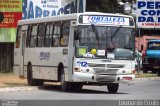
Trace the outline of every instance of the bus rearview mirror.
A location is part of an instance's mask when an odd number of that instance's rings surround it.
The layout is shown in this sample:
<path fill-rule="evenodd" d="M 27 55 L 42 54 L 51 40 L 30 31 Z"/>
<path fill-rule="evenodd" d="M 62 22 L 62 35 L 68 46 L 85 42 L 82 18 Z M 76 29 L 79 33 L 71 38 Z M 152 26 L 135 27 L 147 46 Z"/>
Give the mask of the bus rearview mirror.
<path fill-rule="evenodd" d="M 74 30 L 74 40 L 78 40 L 79 38 L 79 34 L 77 30 Z"/>

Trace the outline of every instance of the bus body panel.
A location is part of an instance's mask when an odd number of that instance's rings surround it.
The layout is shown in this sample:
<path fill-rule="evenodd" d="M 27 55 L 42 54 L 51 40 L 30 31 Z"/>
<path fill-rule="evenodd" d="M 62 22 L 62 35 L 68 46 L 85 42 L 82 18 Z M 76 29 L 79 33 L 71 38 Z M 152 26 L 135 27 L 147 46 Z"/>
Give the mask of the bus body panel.
<path fill-rule="evenodd" d="M 61 48 L 57 47 L 52 48 L 48 47 L 50 48 L 40 48 L 42 49 L 36 48 L 27 48 L 25 49 L 25 53 L 24 62 L 26 67 L 29 61 L 30 62 L 31 62 L 33 69 L 32 68 L 33 72 L 33 78 L 37 79 L 41 79 L 42 77 L 42 79 L 51 80 L 57 80 L 58 78 L 57 79 L 58 70 L 58 66 L 60 63 L 64 63 L 63 64 L 67 73 L 68 65 L 68 60 L 67 55 L 63 55 L 63 50 L 65 49 L 69 49 L 66 47 Z M 31 53 L 33 54 L 30 54 Z"/>

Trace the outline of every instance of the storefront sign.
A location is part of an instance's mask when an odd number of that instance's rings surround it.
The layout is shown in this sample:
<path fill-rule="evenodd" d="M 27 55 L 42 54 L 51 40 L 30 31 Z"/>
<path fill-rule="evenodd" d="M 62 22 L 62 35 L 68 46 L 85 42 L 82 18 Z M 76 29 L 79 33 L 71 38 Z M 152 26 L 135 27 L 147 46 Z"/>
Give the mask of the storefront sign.
<path fill-rule="evenodd" d="M 158 0 L 138 0 L 137 3 L 137 24 L 139 28 L 160 28 L 160 1 Z"/>
<path fill-rule="evenodd" d="M 17 24 L 18 20 L 22 19 L 22 0 L 0 0 L 0 12 L 3 13 L 4 18 L 2 22 L 0 24 L 0 42 L 15 42 L 16 38 L 16 32 Z"/>
<path fill-rule="evenodd" d="M 23 19 L 37 18 L 41 17 L 54 16 L 63 14 L 67 14 L 79 12 L 84 12 L 85 10 L 85 0 L 24 0 L 23 5 Z"/>

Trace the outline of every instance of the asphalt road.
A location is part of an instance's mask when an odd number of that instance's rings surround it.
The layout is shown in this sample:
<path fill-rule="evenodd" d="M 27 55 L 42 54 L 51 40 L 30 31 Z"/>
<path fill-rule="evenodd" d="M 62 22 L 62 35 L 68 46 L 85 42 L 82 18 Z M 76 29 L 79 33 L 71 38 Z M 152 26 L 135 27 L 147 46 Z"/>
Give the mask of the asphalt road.
<path fill-rule="evenodd" d="M 60 86 L 54 85 L 46 85 L 43 87 L 41 87 L 37 90 L 24 91 L 6 92 L 0 92 L 0 100 L 160 100 L 160 80 L 136 80 L 133 85 L 127 86 L 129 85 L 120 84 L 119 89 L 117 94 L 109 94 L 106 86 L 84 86 L 81 92 L 63 92 L 60 90 Z"/>

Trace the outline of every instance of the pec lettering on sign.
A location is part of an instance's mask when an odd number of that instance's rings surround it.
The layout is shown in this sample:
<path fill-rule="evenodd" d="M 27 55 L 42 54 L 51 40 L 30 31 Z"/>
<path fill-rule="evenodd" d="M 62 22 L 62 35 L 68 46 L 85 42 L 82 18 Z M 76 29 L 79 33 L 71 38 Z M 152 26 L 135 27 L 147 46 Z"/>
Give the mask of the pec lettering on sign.
<path fill-rule="evenodd" d="M 160 0 L 138 0 L 137 3 L 137 24 L 139 28 L 160 28 Z"/>

